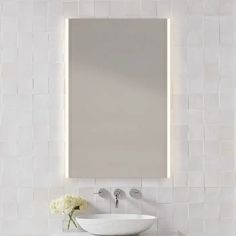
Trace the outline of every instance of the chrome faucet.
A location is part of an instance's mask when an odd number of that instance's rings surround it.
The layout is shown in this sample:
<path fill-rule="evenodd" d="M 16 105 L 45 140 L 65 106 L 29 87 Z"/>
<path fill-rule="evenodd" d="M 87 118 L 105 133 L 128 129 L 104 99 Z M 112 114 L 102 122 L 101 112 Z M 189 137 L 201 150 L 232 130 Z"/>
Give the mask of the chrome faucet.
<path fill-rule="evenodd" d="M 108 191 L 104 188 L 100 188 L 98 191 L 98 192 L 93 193 L 101 197 L 102 198 L 107 198 L 108 195 Z"/>
<path fill-rule="evenodd" d="M 118 204 L 121 192 L 121 190 L 119 189 L 115 189 L 114 193 L 115 199 L 115 208 L 118 208 Z"/>

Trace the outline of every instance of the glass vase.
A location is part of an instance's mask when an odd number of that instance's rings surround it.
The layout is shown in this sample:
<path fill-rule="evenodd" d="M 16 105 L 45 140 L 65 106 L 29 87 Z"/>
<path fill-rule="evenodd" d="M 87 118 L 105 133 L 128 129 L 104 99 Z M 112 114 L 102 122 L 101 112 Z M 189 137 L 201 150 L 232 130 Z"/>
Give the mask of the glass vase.
<path fill-rule="evenodd" d="M 68 215 L 64 217 L 62 224 L 62 231 L 65 232 L 84 232 L 84 231 L 77 222 L 74 216 L 70 217 Z"/>

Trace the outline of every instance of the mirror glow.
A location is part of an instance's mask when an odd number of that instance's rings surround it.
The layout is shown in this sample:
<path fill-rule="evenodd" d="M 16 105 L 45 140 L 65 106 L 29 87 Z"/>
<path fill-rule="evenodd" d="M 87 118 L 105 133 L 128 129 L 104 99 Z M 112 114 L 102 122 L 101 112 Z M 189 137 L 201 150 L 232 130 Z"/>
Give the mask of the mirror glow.
<path fill-rule="evenodd" d="M 68 57 L 67 62 L 68 68 L 67 72 L 68 92 L 66 107 L 68 120 L 66 125 L 68 130 L 66 154 L 67 158 L 67 177 L 79 178 L 88 177 L 107 177 L 111 178 L 126 177 L 170 177 L 170 146 L 169 142 L 170 132 L 170 52 L 169 41 L 170 35 L 169 20 L 165 19 L 69 19 L 67 34 Z"/>

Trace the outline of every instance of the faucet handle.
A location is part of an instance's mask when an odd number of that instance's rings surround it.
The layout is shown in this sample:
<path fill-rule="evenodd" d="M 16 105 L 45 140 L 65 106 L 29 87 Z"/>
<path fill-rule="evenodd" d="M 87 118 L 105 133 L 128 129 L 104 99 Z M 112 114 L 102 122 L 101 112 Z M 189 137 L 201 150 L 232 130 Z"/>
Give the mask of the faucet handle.
<path fill-rule="evenodd" d="M 141 199 L 142 197 L 142 192 L 138 189 L 133 188 L 131 189 L 130 189 L 129 193 L 131 197 L 137 199 Z"/>
<path fill-rule="evenodd" d="M 96 191 L 94 194 L 98 195 L 103 198 L 107 198 L 106 197 L 107 190 L 104 188 L 100 188 L 97 193 Z"/>
<path fill-rule="evenodd" d="M 116 189 L 115 188 L 114 193 L 115 198 L 119 198 L 122 190 L 120 189 Z"/>

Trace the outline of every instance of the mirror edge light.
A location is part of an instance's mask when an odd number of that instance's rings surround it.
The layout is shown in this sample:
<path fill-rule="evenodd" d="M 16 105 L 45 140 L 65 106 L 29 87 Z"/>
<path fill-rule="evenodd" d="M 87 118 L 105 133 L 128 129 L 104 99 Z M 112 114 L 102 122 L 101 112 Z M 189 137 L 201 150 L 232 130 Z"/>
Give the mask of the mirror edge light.
<path fill-rule="evenodd" d="M 170 178 L 171 176 L 171 64 L 171 43 L 170 22 L 170 18 L 167 18 L 167 178 Z"/>
<path fill-rule="evenodd" d="M 65 83 L 64 81 L 65 89 L 65 103 L 64 105 L 65 109 L 64 113 L 65 125 L 65 158 L 64 162 L 65 166 L 65 178 L 69 178 L 69 18 L 66 18 L 65 21 L 65 40 L 64 57 L 65 69 Z"/>

